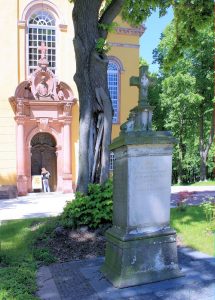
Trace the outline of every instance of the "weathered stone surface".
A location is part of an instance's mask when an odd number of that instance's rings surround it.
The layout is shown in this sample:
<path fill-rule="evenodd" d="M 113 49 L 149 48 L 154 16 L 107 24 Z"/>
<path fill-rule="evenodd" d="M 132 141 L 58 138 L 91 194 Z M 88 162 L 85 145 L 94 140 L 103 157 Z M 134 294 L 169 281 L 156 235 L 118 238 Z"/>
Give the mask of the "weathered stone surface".
<path fill-rule="evenodd" d="M 148 91 L 149 81 L 147 77 L 147 67 L 141 67 L 139 77 L 131 77 L 130 84 L 139 87 L 139 97 L 138 106 L 131 110 L 128 119 L 121 127 L 120 135 L 112 142 L 111 149 L 115 154 L 115 159 L 113 177 L 113 226 L 107 233 L 107 245 L 105 261 L 102 271 L 107 278 L 115 286 L 120 288 L 168 279 L 177 277 L 181 275 L 178 265 L 176 242 L 175 233 L 169 226 L 170 218 L 170 202 L 171 186 L 172 164 L 172 148 L 175 141 L 170 132 L 156 132 L 152 131 L 152 113 L 153 107 L 150 106 L 148 100 Z"/>
<path fill-rule="evenodd" d="M 170 212 L 171 175 L 171 159 L 172 145 L 152 145 L 137 145 L 139 146 L 130 145 L 119 148 L 115 150 L 114 192 L 114 203 L 113 224 L 118 227 L 122 228 L 126 228 L 127 232 L 133 231 L 133 233 L 148 232 L 152 232 L 169 226 Z"/>
<path fill-rule="evenodd" d="M 159 233 L 140 235 L 120 236 L 113 228 L 108 231 L 106 235 L 107 237 L 107 246 L 106 250 L 105 263 L 102 268 L 102 271 L 108 280 L 112 282 L 115 287 L 122 288 L 146 283 L 159 281 L 182 276 L 178 266 L 175 231 L 169 229 Z"/>
<path fill-rule="evenodd" d="M 172 144 L 176 143 L 176 139 L 172 136 L 171 132 L 167 131 L 158 132 L 150 131 L 146 131 L 144 132 L 125 132 L 127 133 L 121 132 L 119 136 L 120 137 L 115 138 L 110 146 L 110 149 L 113 150 L 125 145 L 135 145 L 156 144 Z"/>
<path fill-rule="evenodd" d="M 115 155 L 114 178 L 114 187 L 113 196 L 114 200 L 113 221 L 113 227 L 107 231 L 107 245 L 105 261 L 102 271 L 108 280 L 115 286 L 120 288 L 168 279 L 182 276 L 178 264 L 175 231 L 169 227 L 170 217 L 171 172 L 172 166 L 172 142 L 167 144 L 158 144 L 154 143 L 139 145 L 125 145 L 114 150 Z"/>

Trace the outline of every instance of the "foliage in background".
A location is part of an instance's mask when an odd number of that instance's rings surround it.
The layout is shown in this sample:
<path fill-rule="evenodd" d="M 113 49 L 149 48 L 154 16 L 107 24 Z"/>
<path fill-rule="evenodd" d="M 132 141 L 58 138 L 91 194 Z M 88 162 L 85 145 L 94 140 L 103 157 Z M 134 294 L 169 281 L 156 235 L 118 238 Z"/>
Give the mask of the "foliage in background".
<path fill-rule="evenodd" d="M 95 48 L 95 49 L 99 54 L 103 54 L 108 52 L 110 49 L 111 48 L 107 41 L 103 38 L 99 38 L 97 41 Z"/>
<path fill-rule="evenodd" d="M 112 181 L 108 180 L 104 185 L 94 184 L 90 184 L 88 188 L 88 194 L 86 195 L 82 194 L 78 192 L 76 193 L 75 200 L 67 204 L 62 215 L 62 224 L 66 227 L 76 228 L 83 225 L 87 226 L 90 228 L 97 228 L 102 225 L 108 223 L 112 223 L 112 209 L 113 205 L 112 198 Z"/>
<path fill-rule="evenodd" d="M 139 60 L 139 67 L 144 66 L 149 66 L 148 62 L 146 61 L 147 60 L 142 57 L 140 57 Z"/>
<path fill-rule="evenodd" d="M 214 165 L 213 158 L 213 147 L 212 143 L 214 135 L 213 116 L 214 89 L 213 70 L 214 61 L 213 56 L 213 32 L 212 23 L 196 31 L 195 43 L 180 49 L 181 55 L 173 66 L 167 63 L 167 58 L 171 53 L 176 33 L 176 28 L 175 19 L 166 29 L 163 34 L 157 49 L 154 52 L 154 58 L 156 62 L 160 64 L 160 72 L 159 76 L 162 88 L 159 103 L 162 110 L 163 118 L 155 118 L 156 128 L 162 130 L 164 129 L 171 130 L 179 142 L 175 148 L 173 155 L 173 182 L 181 182 L 185 183 L 194 182 L 198 180 L 205 180 L 212 177 L 212 170 Z"/>
<path fill-rule="evenodd" d="M 215 222 L 215 202 L 212 202 L 213 199 L 214 201 L 215 199 L 213 198 L 208 199 L 211 200 L 211 201 L 206 201 L 202 203 L 201 203 L 200 207 L 202 208 L 206 218 L 207 222 L 208 222 L 210 223 Z"/>
<path fill-rule="evenodd" d="M 197 135 L 198 137 L 198 126 L 194 126 L 198 123 L 198 106 L 202 99 L 200 95 L 196 93 L 195 89 L 196 79 L 190 75 L 179 72 L 174 76 L 170 76 L 164 79 L 162 83 L 161 107 L 165 113 L 164 125 L 167 130 L 172 131 L 173 135 L 179 140 L 175 147 L 174 156 L 174 169 L 177 165 L 177 182 L 185 182 L 189 181 L 189 169 L 195 165 L 195 149 L 194 144 L 198 145 Z"/>
<path fill-rule="evenodd" d="M 80 130 L 79 142 L 80 146 L 79 165 L 79 174 L 77 184 L 77 190 L 86 194 L 89 183 L 103 183 L 107 180 L 109 171 L 109 145 L 111 141 L 112 113 L 111 100 L 109 94 L 107 82 L 107 63 L 108 59 L 105 53 L 108 49 L 105 42 L 108 37 L 108 32 L 114 19 L 121 13 L 122 19 L 134 26 L 139 26 L 158 8 L 161 16 L 166 14 L 168 8 L 172 6 L 175 18 L 172 41 L 169 50 L 165 56 L 165 61 L 166 65 L 171 66 L 183 55 L 183 50 L 192 46 L 197 48 L 200 42 L 196 39 L 198 31 L 213 22 L 213 1 L 195 0 L 179 0 L 175 1 L 169 0 L 109 0 L 105 1 L 99 0 L 68 0 L 74 4 L 71 6 L 74 28 L 74 47 L 76 58 L 76 72 L 74 79 L 78 89 L 80 108 L 79 124 Z"/>

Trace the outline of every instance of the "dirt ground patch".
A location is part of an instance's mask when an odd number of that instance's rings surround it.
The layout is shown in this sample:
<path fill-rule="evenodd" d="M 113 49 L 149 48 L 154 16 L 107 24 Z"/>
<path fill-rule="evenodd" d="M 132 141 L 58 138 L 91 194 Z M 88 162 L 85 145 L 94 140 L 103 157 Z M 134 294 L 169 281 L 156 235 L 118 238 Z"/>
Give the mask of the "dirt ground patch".
<path fill-rule="evenodd" d="M 85 229 L 75 230 L 60 228 L 56 228 L 50 236 L 45 239 L 37 240 L 36 245 L 37 249 L 41 248 L 48 248 L 51 253 L 56 257 L 57 262 L 62 262 L 80 259 L 87 259 L 105 255 L 105 247 L 106 239 L 104 235 L 105 231 L 108 228 L 103 228 L 99 230 L 91 230 L 84 228 Z"/>

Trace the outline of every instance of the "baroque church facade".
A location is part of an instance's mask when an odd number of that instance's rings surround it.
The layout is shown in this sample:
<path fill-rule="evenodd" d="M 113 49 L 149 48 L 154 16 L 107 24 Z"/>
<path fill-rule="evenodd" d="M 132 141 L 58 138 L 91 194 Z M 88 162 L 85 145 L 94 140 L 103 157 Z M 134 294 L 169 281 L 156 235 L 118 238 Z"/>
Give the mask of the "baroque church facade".
<path fill-rule="evenodd" d="M 66 0 L 15 0 L 15 4 L 11 6 L 10 1 L 3 0 L 4 4 L 0 14 L 0 31 L 2 43 L 0 50 L 0 64 L 2 68 L 0 85 L 1 89 L 0 106 L 0 187 L 5 187 L 9 189 L 16 186 L 20 196 L 33 191 L 33 178 L 39 175 L 43 166 L 52 174 L 50 181 L 51 191 L 72 192 L 75 188 L 78 173 L 79 131 L 79 105 L 77 89 L 73 79 L 76 69 L 75 56 L 73 46 L 74 29 L 72 19 L 72 5 Z M 108 56 L 109 62 L 107 75 L 109 88 L 114 112 L 112 130 L 112 139 L 118 135 L 121 124 L 126 121 L 131 108 L 136 106 L 138 89 L 129 87 L 129 77 L 138 74 L 139 60 L 139 38 L 144 32 L 144 26 L 137 28 L 131 28 L 118 17 L 116 21 L 118 25 L 115 31 L 108 36 L 108 41 L 111 47 Z M 112 160 L 109 168 L 112 169 Z"/>

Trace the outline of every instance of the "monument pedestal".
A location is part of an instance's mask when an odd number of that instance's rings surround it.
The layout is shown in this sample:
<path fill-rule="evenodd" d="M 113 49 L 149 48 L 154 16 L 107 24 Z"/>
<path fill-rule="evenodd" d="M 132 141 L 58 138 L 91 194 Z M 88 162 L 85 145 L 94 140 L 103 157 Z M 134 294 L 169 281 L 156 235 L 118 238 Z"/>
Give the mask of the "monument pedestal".
<path fill-rule="evenodd" d="M 175 141 L 170 132 L 158 132 L 152 131 L 152 113 L 153 109 L 148 102 L 148 91 L 149 81 L 147 77 L 147 66 L 141 66 L 139 77 L 131 77 L 130 85 L 139 87 L 139 96 L 138 105 L 130 111 L 128 119 L 121 127 L 120 135 L 113 142 L 110 148 L 114 153 L 115 157 L 113 177 L 113 226 L 107 233 L 107 244 L 105 260 L 102 270 L 107 279 L 113 283 L 113 285 L 120 288 L 163 280 L 178 277 L 182 275 L 178 266 L 177 249 L 175 231 L 170 228 L 170 206 L 172 163 L 172 149 Z"/>
<path fill-rule="evenodd" d="M 147 234 L 123 235 L 114 227 L 108 231 L 106 235 L 107 239 L 107 246 L 106 250 L 105 263 L 102 269 L 102 271 L 108 280 L 116 287 L 121 288 L 153 282 L 174 278 L 181 276 L 181 273 L 178 266 L 176 242 L 176 236 L 174 231 L 170 229 Z"/>
<path fill-rule="evenodd" d="M 174 230 L 170 228 L 169 224 L 170 220 L 170 205 L 171 185 L 172 163 L 172 149 L 174 140 L 169 132 L 148 132 L 131 133 L 123 135 L 115 139 L 111 148 L 115 155 L 113 183 L 114 188 L 113 193 L 113 227 L 107 231 L 107 243 L 105 261 L 102 271 L 108 280 L 115 286 L 120 288 L 152 282 L 159 281 L 182 276 L 178 264 L 176 240 L 176 235 Z"/>

